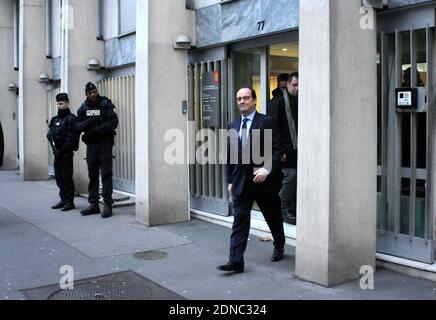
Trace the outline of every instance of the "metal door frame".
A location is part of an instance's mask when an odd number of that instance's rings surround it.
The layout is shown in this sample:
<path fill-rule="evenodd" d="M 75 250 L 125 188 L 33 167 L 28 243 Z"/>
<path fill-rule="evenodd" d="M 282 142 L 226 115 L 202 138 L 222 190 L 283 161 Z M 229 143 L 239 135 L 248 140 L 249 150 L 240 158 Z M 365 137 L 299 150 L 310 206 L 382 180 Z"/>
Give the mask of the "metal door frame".
<path fill-rule="evenodd" d="M 410 168 L 402 168 L 401 163 L 402 158 L 401 141 L 403 115 L 395 110 L 395 89 L 402 86 L 402 55 L 400 31 L 409 31 L 410 39 L 410 58 L 411 70 L 416 70 L 417 60 L 416 29 L 412 28 L 408 29 L 403 25 L 398 27 L 394 33 L 381 31 L 380 36 L 381 85 L 382 164 L 378 171 L 381 178 L 381 220 L 380 227 L 377 231 L 377 251 L 383 253 L 432 264 L 434 260 L 435 243 L 434 238 L 434 226 L 435 192 L 434 161 L 436 161 L 436 131 L 434 125 L 436 121 L 436 116 L 434 90 L 434 64 L 435 44 L 433 40 L 434 36 L 434 28 L 428 26 L 424 29 L 426 34 L 428 107 L 427 116 L 427 146 L 426 150 L 427 164 L 427 170 L 417 169 L 417 160 L 416 145 L 411 143 Z M 426 196 L 424 230 L 424 238 L 415 235 L 416 203 L 416 179 L 421 180 L 423 177 L 426 181 Z M 402 178 L 410 178 L 409 235 L 400 234 L 401 192 Z M 411 113 L 411 141 L 416 141 L 417 114 Z M 417 77 L 415 72 L 411 72 L 411 87 L 417 87 Z"/>
<path fill-rule="evenodd" d="M 220 75 L 221 93 L 220 128 L 211 128 L 216 132 L 217 129 L 223 129 L 227 128 L 229 118 L 228 111 L 228 92 L 229 84 L 228 69 L 227 46 L 220 47 L 204 50 L 195 50 L 190 52 L 188 58 L 188 121 L 195 124 L 194 132 L 188 129 L 188 151 L 193 144 L 195 151 L 201 143 L 195 140 L 196 134 L 202 126 L 201 121 L 201 77 L 203 73 L 213 71 L 218 71 Z M 198 164 L 189 159 L 190 163 L 189 168 L 189 177 L 190 209 L 202 211 L 224 216 L 229 216 L 230 212 L 229 207 L 229 200 L 227 190 L 227 182 L 225 165 L 219 163 L 203 165 Z M 220 142 L 218 137 L 214 144 L 219 151 Z"/>

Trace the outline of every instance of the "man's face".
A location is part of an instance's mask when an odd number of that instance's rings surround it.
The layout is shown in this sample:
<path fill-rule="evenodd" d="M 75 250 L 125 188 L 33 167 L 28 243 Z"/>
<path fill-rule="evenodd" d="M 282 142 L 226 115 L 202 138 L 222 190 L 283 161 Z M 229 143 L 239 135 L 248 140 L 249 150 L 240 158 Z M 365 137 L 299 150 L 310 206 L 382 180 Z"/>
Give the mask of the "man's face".
<path fill-rule="evenodd" d="M 98 89 L 95 89 L 91 91 L 86 94 L 88 100 L 92 101 L 96 101 L 99 95 Z"/>
<path fill-rule="evenodd" d="M 238 91 L 237 96 L 237 101 L 240 112 L 244 115 L 248 115 L 252 113 L 256 108 L 257 100 L 252 98 L 251 90 L 249 89 L 242 89 Z"/>
<path fill-rule="evenodd" d="M 58 110 L 63 110 L 68 108 L 68 102 L 64 101 L 60 101 L 62 102 L 57 102 L 57 106 Z"/>
<path fill-rule="evenodd" d="M 280 87 L 278 88 L 285 89 L 287 86 L 287 81 L 280 81 L 278 86 Z"/>
<path fill-rule="evenodd" d="M 298 96 L 298 88 L 299 83 L 298 79 L 295 77 L 293 77 L 291 81 L 287 83 L 287 88 L 289 92 L 292 96 Z"/>

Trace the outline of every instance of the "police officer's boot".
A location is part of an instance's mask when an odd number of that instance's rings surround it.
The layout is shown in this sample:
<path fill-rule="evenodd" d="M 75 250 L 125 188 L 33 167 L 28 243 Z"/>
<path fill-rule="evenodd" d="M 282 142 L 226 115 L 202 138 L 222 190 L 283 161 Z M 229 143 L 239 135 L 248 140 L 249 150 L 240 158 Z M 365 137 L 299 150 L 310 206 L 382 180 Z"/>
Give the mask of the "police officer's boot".
<path fill-rule="evenodd" d="M 62 199 L 59 203 L 51 207 L 54 210 L 56 210 L 64 208 L 64 207 L 66 204 Z"/>
<path fill-rule="evenodd" d="M 103 213 L 101 214 L 102 218 L 108 218 L 112 217 L 113 213 L 112 212 L 112 205 L 110 204 L 105 204 L 104 207 Z"/>
<path fill-rule="evenodd" d="M 61 211 L 64 212 L 70 211 L 75 209 L 75 207 L 74 203 L 70 202 L 66 204 Z"/>
<path fill-rule="evenodd" d="M 92 204 L 86 209 L 80 212 L 82 216 L 87 216 L 97 214 L 101 213 L 100 212 L 100 208 L 98 203 L 93 203 L 95 204 Z"/>

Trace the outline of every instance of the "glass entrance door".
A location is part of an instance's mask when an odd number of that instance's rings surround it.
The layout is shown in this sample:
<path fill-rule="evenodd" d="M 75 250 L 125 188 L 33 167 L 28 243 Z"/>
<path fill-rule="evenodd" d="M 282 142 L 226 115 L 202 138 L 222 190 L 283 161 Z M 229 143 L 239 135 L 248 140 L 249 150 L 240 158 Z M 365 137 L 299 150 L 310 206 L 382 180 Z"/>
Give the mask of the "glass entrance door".
<path fill-rule="evenodd" d="M 237 104 L 234 97 L 238 88 L 249 86 L 256 90 L 258 97 L 257 111 L 261 113 L 267 114 L 269 102 L 273 98 L 272 91 L 277 88 L 277 79 L 280 74 L 289 74 L 298 71 L 299 56 L 298 41 L 297 41 L 283 42 L 261 47 L 237 49 L 232 50 L 231 55 L 231 59 L 233 67 L 233 84 L 229 94 L 231 94 L 230 101 L 232 101 L 232 115 L 231 119 L 233 120 L 240 116 Z M 264 220 L 256 203 L 254 204 L 253 219 Z"/>
<path fill-rule="evenodd" d="M 232 56 L 234 65 L 234 85 L 235 91 L 242 87 L 252 87 L 256 92 L 258 97 L 257 112 L 263 112 L 265 104 L 264 101 L 265 94 L 264 81 L 261 80 L 265 77 L 265 70 L 262 69 L 262 64 L 264 64 L 265 54 L 265 48 L 255 48 L 232 52 Z M 236 119 L 239 115 L 238 107 L 235 100 L 233 109 Z"/>
<path fill-rule="evenodd" d="M 258 111 L 266 115 L 271 92 L 276 86 L 275 79 L 279 73 L 290 73 L 298 69 L 298 31 L 293 31 L 288 33 L 266 37 L 262 39 L 255 39 L 231 45 L 201 50 L 194 50 L 189 53 L 187 70 L 188 76 L 188 111 L 190 128 L 188 141 L 189 149 L 194 149 L 194 154 L 190 153 L 190 164 L 189 168 L 190 182 L 190 207 L 191 211 L 200 215 L 206 215 L 209 219 L 211 213 L 218 219 L 226 218 L 232 211 L 227 190 L 227 178 L 225 172 L 225 165 L 202 164 L 197 161 L 195 151 L 202 145 L 204 136 L 197 136 L 199 132 L 206 128 L 213 132 L 226 128 L 229 123 L 240 116 L 236 102 L 236 92 L 238 88 L 246 86 L 253 87 L 258 93 Z M 220 96 L 217 108 L 219 117 L 218 122 L 212 125 L 205 123 L 207 110 L 204 98 L 204 89 L 209 88 L 207 79 L 212 73 L 215 78 L 215 86 L 218 85 Z M 255 228 L 268 232 L 268 228 L 256 206 L 252 216 L 256 221 Z M 285 226 L 285 232 L 288 237 L 296 238 L 296 232 L 292 226 Z M 211 144 L 211 148 L 218 154 L 222 143 L 218 140 Z"/>
<path fill-rule="evenodd" d="M 273 99 L 273 92 L 277 87 L 277 81 L 278 77 L 282 74 L 289 74 L 294 72 L 298 72 L 299 66 L 299 45 L 298 41 L 292 41 L 294 42 L 289 42 L 273 45 L 269 47 L 269 99 Z"/>
<path fill-rule="evenodd" d="M 290 74 L 294 72 L 298 72 L 299 58 L 299 45 L 298 41 L 291 41 L 262 47 L 238 50 L 232 51 L 233 75 L 233 88 L 235 92 L 239 87 L 248 86 L 256 90 L 258 97 L 258 112 L 264 113 L 268 113 L 268 103 L 273 97 L 272 93 L 277 86 L 277 79 L 280 74 Z M 238 115 L 238 111 L 236 102 L 234 102 L 233 115 L 233 119 Z"/>

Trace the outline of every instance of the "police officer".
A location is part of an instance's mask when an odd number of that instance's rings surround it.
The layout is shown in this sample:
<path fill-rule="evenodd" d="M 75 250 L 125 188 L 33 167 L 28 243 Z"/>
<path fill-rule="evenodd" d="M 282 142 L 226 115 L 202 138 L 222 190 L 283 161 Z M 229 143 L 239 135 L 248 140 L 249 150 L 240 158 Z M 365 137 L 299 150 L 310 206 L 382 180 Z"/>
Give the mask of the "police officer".
<path fill-rule="evenodd" d="M 69 105 L 69 98 L 67 93 L 61 93 L 56 96 L 58 111 L 57 116 L 53 117 L 50 122 L 47 137 L 52 147 L 55 158 L 54 161 L 55 176 L 57 184 L 60 190 L 60 194 L 61 201 L 52 207 L 53 210 L 60 209 L 65 212 L 75 209 L 74 200 L 75 188 L 73 178 L 73 159 L 74 151 L 78 151 L 79 140 L 79 136 L 76 131 L 77 117 L 70 112 Z"/>
<path fill-rule="evenodd" d="M 82 216 L 86 216 L 100 213 L 99 200 L 99 171 L 101 171 L 103 190 L 104 209 L 101 215 L 104 219 L 112 216 L 112 206 L 114 202 L 112 198 L 113 188 L 112 175 L 113 177 L 112 169 L 113 151 L 115 131 L 118 126 L 118 119 L 114 104 L 106 97 L 100 96 L 97 88 L 94 83 L 88 82 L 85 87 L 86 99 L 78 111 L 78 122 L 77 130 L 84 133 L 82 140 L 87 146 L 87 163 L 90 182 L 89 183 L 89 199 L 90 207 L 81 212 Z"/>

